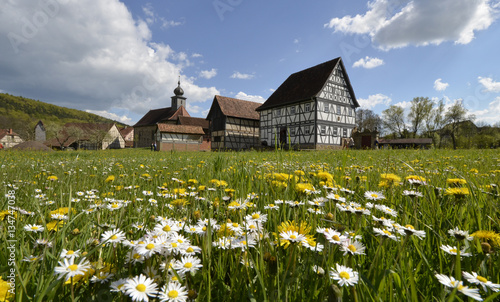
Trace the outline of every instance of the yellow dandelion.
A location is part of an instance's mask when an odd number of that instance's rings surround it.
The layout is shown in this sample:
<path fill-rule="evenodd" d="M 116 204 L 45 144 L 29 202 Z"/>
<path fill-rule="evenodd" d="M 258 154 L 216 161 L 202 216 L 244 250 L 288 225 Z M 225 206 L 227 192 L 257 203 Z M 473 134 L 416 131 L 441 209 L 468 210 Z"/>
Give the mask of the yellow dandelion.
<path fill-rule="evenodd" d="M 47 180 L 52 181 L 57 181 L 58 179 L 58 177 L 54 175 L 52 175 L 48 177 Z"/>
<path fill-rule="evenodd" d="M 14 291 L 11 287 L 10 283 L 6 281 L 3 280 L 1 276 L 0 277 L 0 301 L 12 301 L 10 300 L 14 298 Z"/>
<path fill-rule="evenodd" d="M 299 193 L 306 193 L 306 191 L 313 191 L 315 190 L 311 183 L 299 183 L 295 185 L 295 191 L 297 191 Z"/>
<path fill-rule="evenodd" d="M 444 193 L 444 195 L 454 196 L 454 197 L 458 198 L 462 198 L 470 194 L 469 189 L 467 188 L 447 188 Z"/>
<path fill-rule="evenodd" d="M 115 180 L 115 176 L 113 175 L 111 175 L 107 177 L 105 181 L 106 183 L 113 182 Z"/>
<path fill-rule="evenodd" d="M 453 186 L 459 186 L 467 184 L 467 181 L 464 179 L 457 178 L 455 179 L 447 179 L 447 181 L 446 181 L 448 185 Z"/>
<path fill-rule="evenodd" d="M 402 179 L 398 176 L 394 174 L 390 173 L 383 173 L 385 174 L 381 174 L 381 177 L 382 181 L 386 181 L 386 182 L 395 184 L 400 182 L 401 180 Z"/>
<path fill-rule="evenodd" d="M 493 247 L 498 248 L 500 248 L 500 234 L 497 233 L 493 231 L 481 230 L 479 231 L 474 232 L 476 233 L 471 234 L 471 236 L 478 239 L 483 243 L 487 243 Z"/>

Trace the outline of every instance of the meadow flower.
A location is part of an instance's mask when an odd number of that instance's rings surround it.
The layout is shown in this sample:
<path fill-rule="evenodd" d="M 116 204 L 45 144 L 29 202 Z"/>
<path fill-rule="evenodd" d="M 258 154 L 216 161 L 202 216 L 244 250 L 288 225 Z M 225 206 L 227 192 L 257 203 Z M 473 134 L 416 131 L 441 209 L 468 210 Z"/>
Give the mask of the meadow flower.
<path fill-rule="evenodd" d="M 279 206 L 278 206 L 274 204 L 269 204 L 265 206 L 264 205 L 264 209 L 279 210 Z"/>
<path fill-rule="evenodd" d="M 423 194 L 420 192 L 412 190 L 404 190 L 402 193 L 403 195 L 408 196 L 412 198 L 419 197 L 423 197 Z"/>
<path fill-rule="evenodd" d="M 464 187 L 465 188 L 446 188 L 446 189 L 444 193 L 445 196 L 453 196 L 460 199 L 460 198 L 464 198 L 465 196 L 470 195 L 469 189 Z"/>
<path fill-rule="evenodd" d="M 397 241 L 398 239 L 392 232 L 387 229 L 382 229 L 374 227 L 373 230 L 375 234 L 375 235 L 380 236 L 387 237 L 393 240 Z"/>
<path fill-rule="evenodd" d="M 14 293 L 12 292 L 11 285 L 12 287 L 11 283 L 8 282 L 3 280 L 1 276 L 0 277 L 0 301 L 13 301 L 13 300 L 15 297 Z"/>
<path fill-rule="evenodd" d="M 51 242 L 46 239 L 37 239 L 34 244 L 34 247 L 43 246 L 47 247 L 48 248 L 53 246 L 52 242 Z"/>
<path fill-rule="evenodd" d="M 159 291 L 158 298 L 159 298 L 161 302 L 184 302 L 187 300 L 188 296 L 188 292 L 184 286 L 177 282 L 169 282 L 168 284 L 163 286 L 161 290 Z"/>
<path fill-rule="evenodd" d="M 335 268 L 332 267 L 330 273 L 330 278 L 334 280 L 337 280 L 340 286 L 353 286 L 357 284 L 359 280 L 359 278 L 358 273 L 354 271 L 350 268 L 342 265 L 340 265 L 337 263 Z"/>
<path fill-rule="evenodd" d="M 113 292 L 118 292 L 125 293 L 125 289 L 124 285 L 125 285 L 128 279 L 127 278 L 123 278 L 112 282 L 110 285 L 110 291 Z"/>
<path fill-rule="evenodd" d="M 76 258 L 80 256 L 80 250 L 76 250 L 76 251 L 73 250 L 69 250 L 63 249 L 59 257 L 60 258 Z"/>
<path fill-rule="evenodd" d="M 456 227 L 453 229 L 448 230 L 449 235 L 454 237 L 458 240 L 466 240 L 470 241 L 474 238 L 471 236 L 470 236 L 468 231 L 459 230 L 458 227 Z"/>
<path fill-rule="evenodd" d="M 113 273 L 104 271 L 99 271 L 91 277 L 90 281 L 93 283 L 101 283 L 101 284 L 109 282 L 113 277 L 114 275 Z"/>
<path fill-rule="evenodd" d="M 301 234 L 300 234 L 296 231 L 288 230 L 290 231 L 285 231 L 280 233 L 280 236 L 281 240 L 286 242 L 293 243 L 300 242 L 304 240 L 305 240 L 305 236 Z"/>
<path fill-rule="evenodd" d="M 182 258 L 174 263 L 173 268 L 178 272 L 182 274 L 191 273 L 195 273 L 203 266 L 200 259 L 192 256 L 183 256 Z"/>
<path fill-rule="evenodd" d="M 39 225 L 34 225 L 28 224 L 24 226 L 24 230 L 30 232 L 43 232 L 45 228 L 43 226 Z"/>
<path fill-rule="evenodd" d="M 367 191 L 364 193 L 364 197 L 369 200 L 375 200 L 373 201 L 381 200 L 385 199 L 385 196 L 380 192 L 371 191 Z"/>
<path fill-rule="evenodd" d="M 328 199 L 338 202 L 345 202 L 346 200 L 346 198 L 342 197 L 339 195 L 335 193 L 330 193 L 325 197 Z"/>
<path fill-rule="evenodd" d="M 145 258 L 149 258 L 153 255 L 155 254 L 159 254 L 162 250 L 164 246 L 163 244 L 158 243 L 154 240 L 146 239 L 143 243 L 136 245 L 135 250 L 137 253 L 145 257 Z"/>
<path fill-rule="evenodd" d="M 152 279 L 148 278 L 144 275 L 135 276 L 133 279 L 128 279 L 124 286 L 125 293 L 131 297 L 132 301 L 149 301 L 149 297 L 156 297 L 157 293 L 158 293 L 157 289 L 157 285 Z"/>
<path fill-rule="evenodd" d="M 493 231 L 484 230 L 481 230 L 477 231 L 470 235 L 474 238 L 478 238 L 481 243 L 486 243 L 490 245 L 491 247 L 496 248 L 500 248 L 500 234 L 497 233 Z"/>
<path fill-rule="evenodd" d="M 457 186 L 455 187 L 461 186 L 467 184 L 467 181 L 464 179 L 457 178 L 455 179 L 447 179 L 447 184 L 451 186 Z"/>
<path fill-rule="evenodd" d="M 313 265 L 312 268 L 313 272 L 319 275 L 323 275 L 325 274 L 325 270 L 321 267 L 316 265 Z"/>
<path fill-rule="evenodd" d="M 412 235 L 416 236 L 420 239 L 422 240 L 426 235 L 425 231 L 421 230 L 415 230 L 415 228 L 411 225 L 406 225 L 399 228 L 398 229 L 398 233 L 400 233 L 402 235 Z"/>
<path fill-rule="evenodd" d="M 187 245 L 182 249 L 180 249 L 181 256 L 182 255 L 193 255 L 201 253 L 202 249 L 200 247 L 191 245 Z"/>
<path fill-rule="evenodd" d="M 74 261 L 75 258 L 64 258 L 63 261 L 59 261 L 57 265 L 54 270 L 56 275 L 58 275 L 58 279 L 65 277 L 65 281 L 69 280 L 73 277 L 80 275 L 84 275 L 91 267 L 89 262 L 83 257 L 78 264 L 75 264 Z"/>
<path fill-rule="evenodd" d="M 126 262 L 129 263 L 135 264 L 136 263 L 143 263 L 145 259 L 145 257 L 137 252 L 133 250 L 131 250 L 131 252 L 127 254 L 127 257 Z"/>
<path fill-rule="evenodd" d="M 261 223 L 265 223 L 267 220 L 267 214 L 263 214 L 259 211 L 257 212 L 255 212 L 244 217 L 247 222 L 253 221 L 254 222 Z"/>
<path fill-rule="evenodd" d="M 457 255 L 458 250 L 456 249 L 458 248 L 447 245 L 441 245 L 440 249 L 441 249 L 447 253 L 451 255 Z M 461 250 L 463 251 L 460 251 L 460 256 L 471 256 L 471 254 L 469 253 L 465 253 L 465 250 Z"/>
<path fill-rule="evenodd" d="M 180 229 L 181 229 L 176 221 L 169 219 L 165 220 L 160 220 L 158 224 L 155 225 L 154 230 L 158 232 L 170 233 L 174 233 L 180 231 Z"/>
<path fill-rule="evenodd" d="M 464 277 L 469 283 L 481 285 L 484 291 L 488 290 L 486 289 L 488 288 L 497 293 L 500 289 L 500 284 L 495 284 L 483 277 L 474 272 L 470 273 L 466 272 L 462 272 L 462 273 Z"/>
<path fill-rule="evenodd" d="M 339 232 L 335 230 L 331 229 L 326 229 L 323 233 L 325 236 L 326 240 L 327 240 L 331 243 L 339 245 L 344 243 L 348 238 L 347 236 L 343 235 Z"/>
<path fill-rule="evenodd" d="M 113 243 L 114 244 L 122 242 L 125 238 L 125 233 L 119 229 L 112 229 L 114 230 L 105 231 L 101 236 L 101 241 L 107 244 Z"/>
<path fill-rule="evenodd" d="M 462 281 L 459 281 L 452 277 L 447 276 L 442 274 L 435 274 L 436 277 L 440 283 L 449 288 L 457 289 L 457 290 L 465 295 L 474 299 L 478 301 L 482 301 L 482 299 L 480 295 L 479 294 L 479 289 L 474 289 L 467 287 L 469 286 L 464 286 Z"/>
<path fill-rule="evenodd" d="M 394 221 L 390 219 L 383 217 L 378 218 L 372 215 L 372 219 L 376 222 L 377 222 L 387 227 L 391 227 L 394 223 Z"/>
<path fill-rule="evenodd" d="M 381 211 L 394 217 L 397 217 L 397 212 L 394 210 L 384 205 L 376 205 L 375 208 Z"/>
<path fill-rule="evenodd" d="M 344 255 L 348 254 L 355 255 L 364 255 L 365 253 L 365 246 L 360 242 L 356 240 L 348 239 L 347 239 L 340 245 L 340 249 L 344 252 Z"/>
<path fill-rule="evenodd" d="M 25 256 L 22 261 L 29 262 L 33 262 L 41 260 L 43 260 L 43 256 L 35 256 L 31 255 L 29 256 Z"/>

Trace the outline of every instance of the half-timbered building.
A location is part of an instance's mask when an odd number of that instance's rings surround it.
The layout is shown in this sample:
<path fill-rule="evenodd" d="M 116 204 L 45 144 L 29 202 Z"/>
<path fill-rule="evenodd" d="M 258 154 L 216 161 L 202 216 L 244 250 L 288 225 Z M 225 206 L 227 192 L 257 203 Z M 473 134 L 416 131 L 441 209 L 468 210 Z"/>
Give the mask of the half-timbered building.
<path fill-rule="evenodd" d="M 263 145 L 274 146 L 274 145 L 287 146 L 300 149 L 330 149 L 341 148 L 343 141 L 351 136 L 352 130 L 355 126 L 355 110 L 359 106 L 344 65 L 340 57 L 339 57 L 334 59 L 290 75 L 268 99 L 257 110 L 260 114 L 260 140 Z"/>
<path fill-rule="evenodd" d="M 262 104 L 254 102 L 227 97 L 216 95 L 214 99 L 206 119 L 210 122 L 211 144 L 212 150 L 241 150 L 253 148 L 260 146 L 259 133 L 259 114 L 255 109 Z"/>

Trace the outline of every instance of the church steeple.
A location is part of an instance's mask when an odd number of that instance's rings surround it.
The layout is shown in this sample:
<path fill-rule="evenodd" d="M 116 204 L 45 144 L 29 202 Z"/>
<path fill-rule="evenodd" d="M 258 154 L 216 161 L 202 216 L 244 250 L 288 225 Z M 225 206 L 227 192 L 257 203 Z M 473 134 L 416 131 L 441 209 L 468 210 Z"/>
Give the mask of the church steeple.
<path fill-rule="evenodd" d="M 180 108 L 182 106 L 186 107 L 186 99 L 187 98 L 183 97 L 184 92 L 180 85 L 180 75 L 179 77 L 178 84 L 177 88 L 174 89 L 174 92 L 175 96 L 172 96 L 171 99 L 172 99 L 171 103 L 171 107 L 176 110 Z"/>

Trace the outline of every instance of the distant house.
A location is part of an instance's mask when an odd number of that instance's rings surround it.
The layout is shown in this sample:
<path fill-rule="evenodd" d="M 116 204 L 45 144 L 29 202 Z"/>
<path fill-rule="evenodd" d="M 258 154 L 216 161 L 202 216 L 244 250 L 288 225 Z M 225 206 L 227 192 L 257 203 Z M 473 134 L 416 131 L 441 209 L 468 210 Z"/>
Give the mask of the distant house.
<path fill-rule="evenodd" d="M 247 149 L 260 146 L 259 133 L 259 125 L 260 123 L 259 114 L 255 109 L 262 104 L 254 102 L 216 95 L 214 99 L 206 119 L 210 122 L 211 146 L 212 150 L 227 149 L 238 150 Z"/>
<path fill-rule="evenodd" d="M 23 141 L 17 133 L 13 132 L 13 130 L 11 129 L 0 129 L 0 149 L 5 148 L 5 149 L 10 148 L 18 144 L 23 142 Z"/>
<path fill-rule="evenodd" d="M 289 76 L 267 100 L 257 110 L 260 114 L 260 138 L 263 145 L 273 145 L 290 146 L 300 149 L 334 149 L 341 148 L 346 139 L 351 137 L 351 133 L 355 125 L 355 109 L 359 106 L 341 57 L 335 59 L 298 72 Z"/>
<path fill-rule="evenodd" d="M 120 133 L 122 136 L 125 142 L 125 148 L 131 148 L 135 145 L 133 145 L 134 141 L 134 128 L 132 127 L 127 127 L 119 129 Z"/>
<path fill-rule="evenodd" d="M 60 149 L 68 148 L 90 150 L 119 149 L 125 147 L 125 142 L 117 127 L 114 123 L 68 123 L 64 125 L 63 130 L 58 133 L 57 137 L 47 141 L 45 144 L 53 148 L 62 148 Z"/>
<path fill-rule="evenodd" d="M 178 86 L 174 91 L 175 95 L 171 97 L 171 107 L 150 110 L 133 126 L 134 130 L 134 147 L 139 148 L 149 147 L 153 144 L 156 144 L 159 150 L 210 150 L 210 137 L 208 131 L 209 122 L 204 119 L 200 118 L 191 117 L 185 108 L 187 99 L 183 96 L 184 92 L 180 85 L 180 80 Z"/>
<path fill-rule="evenodd" d="M 408 139 L 380 139 L 379 144 L 381 148 L 404 149 L 429 149 L 433 142 L 431 138 L 412 138 Z"/>
<path fill-rule="evenodd" d="M 42 121 L 40 120 L 36 125 L 34 130 L 35 132 L 35 141 L 44 142 L 46 139 L 46 130 L 44 125 Z"/>

